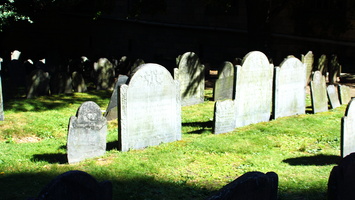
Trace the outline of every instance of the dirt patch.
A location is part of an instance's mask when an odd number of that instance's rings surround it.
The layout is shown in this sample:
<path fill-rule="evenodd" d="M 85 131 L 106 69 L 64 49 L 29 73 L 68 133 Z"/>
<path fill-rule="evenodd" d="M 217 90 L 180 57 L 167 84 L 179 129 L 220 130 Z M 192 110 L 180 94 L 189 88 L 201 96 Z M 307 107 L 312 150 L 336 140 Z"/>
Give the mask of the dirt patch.
<path fill-rule="evenodd" d="M 41 141 L 42 139 L 38 137 L 34 136 L 28 136 L 30 137 L 15 138 L 13 138 L 13 141 L 16 143 L 35 143 Z"/>

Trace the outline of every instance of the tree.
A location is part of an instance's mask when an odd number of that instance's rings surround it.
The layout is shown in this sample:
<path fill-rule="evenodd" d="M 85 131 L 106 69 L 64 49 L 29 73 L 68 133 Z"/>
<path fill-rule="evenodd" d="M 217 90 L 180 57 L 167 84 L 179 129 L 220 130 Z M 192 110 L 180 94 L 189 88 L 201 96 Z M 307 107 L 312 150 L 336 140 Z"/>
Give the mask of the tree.
<path fill-rule="evenodd" d="M 6 1 L 2 1 L 0 5 L 0 31 L 2 31 L 4 26 L 10 22 L 13 21 L 20 21 L 18 20 L 26 21 L 30 23 L 34 23 L 33 22 L 30 18 L 30 17 L 17 12 L 17 10 L 14 4 L 15 2 L 15 0 L 4 0 Z"/>

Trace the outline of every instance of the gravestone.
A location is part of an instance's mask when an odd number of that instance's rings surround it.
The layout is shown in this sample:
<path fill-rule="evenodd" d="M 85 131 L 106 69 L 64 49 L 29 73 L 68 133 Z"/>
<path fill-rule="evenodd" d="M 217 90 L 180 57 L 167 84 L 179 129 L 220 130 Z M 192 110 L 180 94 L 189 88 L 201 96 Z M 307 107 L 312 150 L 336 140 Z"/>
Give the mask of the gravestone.
<path fill-rule="evenodd" d="M 268 172 L 265 174 L 261 172 L 248 172 L 237 178 L 237 179 L 225 186 L 216 193 L 205 199 L 206 200 L 277 200 L 278 186 L 278 175 L 274 172 Z"/>
<path fill-rule="evenodd" d="M 213 93 L 213 97 L 214 101 L 221 100 L 229 99 L 233 99 L 234 97 L 235 86 L 234 88 L 235 80 L 235 70 L 233 64 L 230 62 L 224 62 L 222 66 L 219 68 L 218 73 L 218 78 L 215 83 Z"/>
<path fill-rule="evenodd" d="M 99 62 L 94 63 L 94 69 L 96 73 L 96 89 L 99 90 L 105 90 L 113 87 L 114 81 L 114 75 L 115 77 L 114 71 L 115 73 L 114 68 L 111 62 L 106 58 L 101 58 L 97 61 Z"/>
<path fill-rule="evenodd" d="M 49 183 L 45 186 L 36 198 L 30 198 L 27 200 L 112 200 L 112 183 L 109 181 L 98 182 L 96 179 L 86 172 L 73 170 L 75 171 L 68 171 L 56 177 Z"/>
<path fill-rule="evenodd" d="M 87 88 L 83 75 L 80 73 L 75 71 L 75 72 L 72 73 L 72 81 L 73 89 L 75 92 L 84 93 L 82 92 L 87 92 Z"/>
<path fill-rule="evenodd" d="M 51 94 L 60 94 L 65 93 L 67 94 L 72 93 L 73 88 L 72 85 L 72 78 L 64 72 L 58 72 L 60 73 L 55 73 L 50 79 L 50 88 Z"/>
<path fill-rule="evenodd" d="M 27 97 L 28 99 L 31 98 L 38 96 L 47 95 L 49 95 L 50 88 L 49 84 L 50 80 L 49 73 L 44 71 L 40 69 L 35 69 L 30 75 L 27 81 L 28 83 L 29 89 L 28 87 Z"/>
<path fill-rule="evenodd" d="M 302 61 L 306 66 L 306 85 L 308 85 L 311 80 L 311 76 L 313 69 L 314 60 L 314 56 L 312 51 L 308 51 L 306 55 L 302 55 Z"/>
<path fill-rule="evenodd" d="M 270 119 L 272 108 L 272 99 L 273 77 L 273 72 L 274 68 L 272 64 L 270 64 L 265 54 L 258 51 L 254 51 L 247 54 L 244 58 L 241 66 L 237 64 L 236 83 L 236 91 L 235 95 L 236 105 L 236 127 L 240 127 L 255 123 L 269 121 Z"/>
<path fill-rule="evenodd" d="M 128 83 L 120 86 L 119 92 L 118 107 L 119 111 L 118 118 L 119 143 L 120 143 L 119 149 L 123 151 L 127 151 L 131 149 L 141 149 L 146 147 L 174 141 L 181 140 L 181 100 L 179 91 L 179 83 L 173 79 L 171 75 L 167 69 L 160 65 L 151 63 L 149 64 L 144 64 L 137 68 L 136 72 L 129 77 Z"/>
<path fill-rule="evenodd" d="M 91 101 L 87 101 L 82 104 L 79 108 L 77 112 L 76 116 L 72 116 L 69 123 L 67 143 L 67 155 L 69 164 L 79 162 L 85 159 L 90 158 L 96 157 L 104 155 L 106 148 L 107 123 L 106 118 L 102 116 L 101 109 L 96 103 Z"/>
<path fill-rule="evenodd" d="M 130 73 L 134 73 L 134 72 L 137 68 L 138 67 L 143 64 L 145 64 L 144 60 L 142 59 L 136 59 L 130 68 L 129 74 Z"/>
<path fill-rule="evenodd" d="M 110 101 L 107 108 L 105 114 L 105 118 L 106 116 L 107 121 L 113 120 L 118 118 L 118 109 L 117 107 L 118 99 L 117 99 L 119 87 L 127 82 L 128 78 L 128 76 L 124 75 L 119 75 L 119 76 L 116 82 L 115 87 L 113 91 L 111 96 Z"/>
<path fill-rule="evenodd" d="M 351 100 L 350 87 L 345 85 L 338 85 L 338 90 L 340 103 L 343 105 L 344 104 L 349 104 L 347 103 Z"/>
<path fill-rule="evenodd" d="M 318 64 L 317 69 L 316 71 L 320 71 L 322 75 L 326 77 L 328 70 L 328 60 L 326 55 L 322 54 L 318 60 Z"/>
<path fill-rule="evenodd" d="M 326 83 L 324 75 L 319 71 L 315 71 L 312 77 L 312 81 L 310 83 L 311 98 L 312 106 L 313 113 L 323 112 L 328 110 L 328 100 L 326 87 Z"/>
<path fill-rule="evenodd" d="M 341 126 L 341 153 L 342 157 L 344 157 L 351 153 L 355 152 L 355 103 L 355 99 L 352 99 L 347 106 L 345 113 L 346 114 L 342 117 Z"/>
<path fill-rule="evenodd" d="M 187 52 L 177 58 L 177 64 L 178 68 L 174 68 L 174 79 L 179 81 L 180 85 L 180 93 L 182 101 L 182 106 L 185 106 L 197 104 L 204 102 L 204 95 L 205 79 L 204 66 L 200 62 L 199 58 L 195 53 L 191 52 Z"/>
<path fill-rule="evenodd" d="M 337 55 L 332 54 L 330 59 L 329 66 L 329 71 L 328 69 L 329 74 L 328 79 L 329 79 L 329 83 L 332 84 L 337 83 L 338 76 L 339 78 L 340 76 L 341 70 L 342 68 L 339 62 L 338 63 L 338 59 Z"/>
<path fill-rule="evenodd" d="M 274 119 L 281 117 L 296 115 L 305 113 L 305 107 L 306 109 L 305 100 L 306 89 L 305 91 L 306 66 L 298 59 L 294 57 L 289 57 L 282 62 L 280 66 L 275 68 L 275 81 L 274 92 L 273 115 Z"/>
<path fill-rule="evenodd" d="M 4 121 L 5 116 L 4 118 L 3 102 L 3 98 L 2 87 L 1 72 L 1 64 L 3 60 L 2 59 L 1 57 L 0 59 L 0 121 Z"/>
<path fill-rule="evenodd" d="M 216 134 L 225 133 L 230 132 L 234 130 L 236 126 L 235 121 L 236 123 L 236 114 L 235 101 L 233 100 L 227 100 L 221 101 L 223 100 L 219 100 L 215 103 L 214 112 L 214 118 L 213 133 Z"/>
<path fill-rule="evenodd" d="M 328 190 L 327 192 L 328 196 L 327 200 L 353 200 L 355 195 L 355 153 L 352 153 L 341 159 L 338 165 L 333 167 L 330 174 L 328 181 Z"/>
<path fill-rule="evenodd" d="M 327 92 L 328 98 L 331 108 L 332 109 L 336 108 L 340 106 L 340 102 L 338 97 L 338 93 L 334 85 L 328 85 L 327 88 Z"/>

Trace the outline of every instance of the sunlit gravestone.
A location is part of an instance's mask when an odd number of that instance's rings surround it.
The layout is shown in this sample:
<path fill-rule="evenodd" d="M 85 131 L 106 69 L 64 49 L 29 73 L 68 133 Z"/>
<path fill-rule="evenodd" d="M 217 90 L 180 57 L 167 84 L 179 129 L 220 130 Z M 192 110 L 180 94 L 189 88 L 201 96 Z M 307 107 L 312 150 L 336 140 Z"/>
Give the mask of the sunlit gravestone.
<path fill-rule="evenodd" d="M 181 140 L 181 104 L 179 83 L 173 79 L 171 75 L 167 69 L 160 65 L 151 63 L 140 65 L 130 76 L 127 83 L 120 86 L 118 102 L 118 121 L 119 149 L 122 151 L 127 151 L 131 149 L 141 149 L 146 147 L 153 146 L 174 141 Z"/>
<path fill-rule="evenodd" d="M 229 99 L 233 99 L 234 97 L 235 86 L 234 88 L 235 80 L 235 70 L 233 64 L 227 61 L 223 63 L 223 65 L 219 68 L 218 73 L 218 78 L 215 83 L 213 93 L 213 97 L 214 101 L 221 100 Z"/>
<path fill-rule="evenodd" d="M 312 81 L 310 83 L 311 97 L 312 107 L 313 113 L 323 112 L 328 111 L 328 100 L 326 87 L 326 83 L 325 76 L 319 71 L 315 71 L 312 77 Z"/>
<path fill-rule="evenodd" d="M 341 125 L 341 153 L 342 157 L 344 157 L 354 152 L 355 152 L 355 99 L 352 99 L 349 103 L 346 109 L 345 114 L 342 118 Z"/>

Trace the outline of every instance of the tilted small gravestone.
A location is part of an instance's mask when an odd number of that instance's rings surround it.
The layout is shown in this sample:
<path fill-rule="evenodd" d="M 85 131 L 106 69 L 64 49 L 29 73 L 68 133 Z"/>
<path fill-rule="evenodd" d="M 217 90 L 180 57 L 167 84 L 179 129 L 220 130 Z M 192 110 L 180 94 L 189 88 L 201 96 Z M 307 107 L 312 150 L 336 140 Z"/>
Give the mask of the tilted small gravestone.
<path fill-rule="evenodd" d="M 353 200 L 355 195 L 355 153 L 352 153 L 341 159 L 338 165 L 333 167 L 333 168 L 330 174 L 328 182 L 328 200 Z"/>
<path fill-rule="evenodd" d="M 329 83 L 332 84 L 333 84 L 337 82 L 337 78 L 340 77 L 342 66 L 339 64 L 337 55 L 332 54 L 330 59 L 328 73 L 329 71 L 329 77 L 328 75 Z"/>
<path fill-rule="evenodd" d="M 79 108 L 77 112 L 76 116 L 72 116 L 69 123 L 67 143 L 67 155 L 69 164 L 79 162 L 85 159 L 90 158 L 96 157 L 104 155 L 106 148 L 107 122 L 106 118 L 102 116 L 101 109 L 96 103 L 91 101 L 87 101 L 82 104 Z"/>
<path fill-rule="evenodd" d="M 97 61 L 99 62 L 94 63 L 94 69 L 96 73 L 96 89 L 99 90 L 103 90 L 108 89 L 113 87 L 114 81 L 115 71 L 113 66 L 111 62 L 106 58 L 101 58 Z"/>
<path fill-rule="evenodd" d="M 345 113 L 346 114 L 342 117 L 341 126 L 341 153 L 342 157 L 344 157 L 351 153 L 355 152 L 355 99 L 352 99 L 347 106 Z"/>
<path fill-rule="evenodd" d="M 83 92 L 87 92 L 87 87 L 84 79 L 82 74 L 78 72 L 76 72 L 76 71 L 72 73 L 72 83 L 74 91 L 77 92 L 81 93 Z"/>
<path fill-rule="evenodd" d="M 72 93 L 73 88 L 72 85 L 72 78 L 64 72 L 60 72 L 55 74 L 50 78 L 50 88 L 51 94 L 60 94 L 65 93 L 67 94 Z"/>
<path fill-rule="evenodd" d="M 298 59 L 294 57 L 289 57 L 282 62 L 280 66 L 275 68 L 275 81 L 274 92 L 273 115 L 274 119 L 281 117 L 296 115 L 305 113 L 306 104 L 305 101 L 305 96 L 306 92 L 305 88 L 306 66 Z"/>
<path fill-rule="evenodd" d="M 1 73 L 0 74 L 0 121 L 4 121 L 4 116 L 3 103 L 3 99 L 2 86 Z M 1 72 L 1 68 L 2 58 L 0 58 L 0 72 Z"/>
<path fill-rule="evenodd" d="M 87 173 L 82 171 L 68 171 L 56 177 L 49 183 L 45 186 L 36 198 L 30 198 L 27 200 L 112 200 L 112 183 L 109 181 L 98 182 L 94 177 Z"/>
<path fill-rule="evenodd" d="M 326 83 L 324 75 L 319 71 L 315 71 L 313 75 L 312 80 L 310 83 L 311 97 L 312 107 L 313 113 L 328 111 L 328 100 L 326 87 Z"/>
<path fill-rule="evenodd" d="M 329 101 L 331 108 L 332 109 L 336 108 L 340 106 L 340 102 L 338 97 L 338 93 L 334 85 L 328 85 L 327 88 L 327 93 Z"/>
<path fill-rule="evenodd" d="M 314 56 L 312 52 L 313 51 L 308 51 L 306 55 L 302 55 L 302 61 L 305 65 L 306 63 L 306 85 L 308 85 L 311 80 L 311 76 L 313 69 L 314 60 Z"/>
<path fill-rule="evenodd" d="M 278 175 L 274 172 L 268 172 L 265 174 L 261 172 L 247 172 L 238 178 L 221 189 L 215 194 L 205 199 L 206 200 L 277 200 L 278 186 Z"/>
<path fill-rule="evenodd" d="M 120 75 L 117 80 L 115 86 L 115 87 L 112 93 L 109 104 L 106 110 L 105 115 L 105 116 L 108 121 L 113 120 L 118 118 L 118 109 L 117 107 L 118 99 L 117 99 L 119 87 L 124 84 L 126 84 L 127 80 L 128 80 L 128 76 L 124 75 Z"/>
<path fill-rule="evenodd" d="M 274 66 L 271 64 L 264 53 L 258 51 L 254 51 L 247 54 L 244 58 L 241 66 L 237 65 L 236 82 L 236 91 L 235 95 L 236 107 L 236 127 L 240 127 L 255 123 L 269 121 L 270 119 L 272 108 L 272 99 L 273 77 Z"/>
<path fill-rule="evenodd" d="M 230 132 L 234 130 L 236 126 L 235 121 L 236 123 L 236 114 L 235 101 L 233 100 L 220 100 L 215 103 L 214 112 L 214 118 L 213 133 L 216 134 L 225 133 Z"/>
<path fill-rule="evenodd" d="M 195 53 L 191 52 L 185 53 L 177 59 L 177 63 L 178 68 L 174 68 L 174 79 L 179 81 L 180 85 L 180 93 L 182 101 L 181 103 L 183 107 L 184 106 L 192 105 L 202 103 L 204 102 L 204 94 L 205 80 L 204 65 L 201 64 L 199 58 Z"/>
<path fill-rule="evenodd" d="M 47 95 L 49 95 L 50 88 L 49 84 L 50 80 L 49 73 L 44 71 L 40 69 L 36 69 L 38 70 L 34 70 L 30 75 L 28 80 L 28 84 L 29 88 L 28 87 L 27 97 L 28 99 L 31 98 L 38 96 Z"/>
<path fill-rule="evenodd" d="M 345 85 L 338 85 L 338 90 L 340 103 L 343 105 L 344 104 L 349 104 L 347 103 L 351 100 L 350 87 Z"/>
<path fill-rule="evenodd" d="M 130 76 L 127 84 L 121 85 L 119 90 L 118 107 L 119 112 L 118 117 L 119 144 L 120 143 L 119 149 L 123 151 L 127 151 L 131 149 L 141 149 L 146 147 L 174 141 L 181 140 L 181 101 L 179 89 L 179 83 L 173 79 L 169 71 L 161 65 L 151 63 L 142 65 L 138 67 L 135 73 Z"/>
<path fill-rule="evenodd" d="M 234 88 L 235 80 L 235 69 L 232 63 L 227 61 L 223 63 L 223 65 L 219 68 L 218 73 L 218 78 L 215 83 L 213 93 L 213 97 L 214 101 L 221 100 L 229 99 L 233 99 L 234 97 L 235 86 Z"/>

